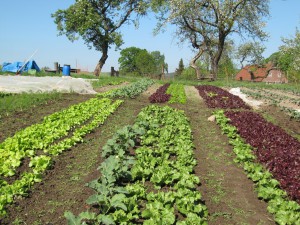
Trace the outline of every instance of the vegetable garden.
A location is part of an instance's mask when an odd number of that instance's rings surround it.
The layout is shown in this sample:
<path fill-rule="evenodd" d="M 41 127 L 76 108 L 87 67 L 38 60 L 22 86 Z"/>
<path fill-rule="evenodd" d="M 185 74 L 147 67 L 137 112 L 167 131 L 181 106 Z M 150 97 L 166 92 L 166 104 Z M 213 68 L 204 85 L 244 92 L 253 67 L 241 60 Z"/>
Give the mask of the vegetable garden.
<path fill-rule="evenodd" d="M 222 88 L 211 85 L 186 86 L 177 83 L 155 84 L 153 80 L 141 79 L 119 87 L 99 93 L 80 103 L 74 104 L 40 118 L 35 122 L 25 128 L 16 129 L 13 136 L 10 131 L 0 131 L 4 138 L 0 146 L 0 206 L 1 224 L 179 224 L 297 224 L 300 220 L 300 179 L 300 139 L 294 127 L 299 123 L 297 116 L 289 117 L 281 117 L 281 106 L 276 105 L 278 112 L 273 120 L 282 120 L 283 128 L 269 121 L 271 116 L 264 110 L 254 110 L 240 99 Z M 297 94 L 282 90 L 291 103 L 298 105 L 300 98 Z M 17 114 L 17 112 L 2 118 L 1 124 L 9 127 L 14 122 L 9 119 Z M 268 96 L 272 92 L 261 89 L 261 96 Z M 206 119 L 214 114 L 217 122 L 211 122 Z M 43 106 L 47 108 L 63 99 L 59 99 Z M 123 81 L 107 83 L 107 85 L 118 85 Z M 246 88 L 249 93 L 257 92 L 257 89 Z M 33 121 L 33 115 L 26 118 Z M 40 106 L 36 106 L 34 110 L 38 111 Z"/>

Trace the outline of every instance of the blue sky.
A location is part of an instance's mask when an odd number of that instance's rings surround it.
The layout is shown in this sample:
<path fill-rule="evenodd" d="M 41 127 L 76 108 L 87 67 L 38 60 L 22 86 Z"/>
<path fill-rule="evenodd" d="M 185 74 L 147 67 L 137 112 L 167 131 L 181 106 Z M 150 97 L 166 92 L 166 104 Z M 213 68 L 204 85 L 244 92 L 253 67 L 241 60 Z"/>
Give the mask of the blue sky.
<path fill-rule="evenodd" d="M 61 64 L 70 64 L 72 68 L 78 67 L 85 70 L 93 71 L 101 55 L 99 51 L 89 50 L 85 44 L 81 41 L 70 42 L 65 36 L 57 36 L 58 32 L 51 16 L 57 9 L 65 9 L 75 1 L 69 0 L 11 0 L 7 1 L 1 0 L 0 27 L 0 65 L 4 62 L 24 61 L 32 55 L 37 50 L 33 58 L 37 63 L 41 67 L 47 66 L 53 69 L 55 61 Z M 154 18 L 148 17 L 142 19 L 138 30 L 129 26 L 122 28 L 124 43 L 123 48 L 134 46 L 152 51 L 158 50 L 165 55 L 166 61 L 169 65 L 169 71 L 173 72 L 178 65 L 180 58 L 183 58 L 185 66 L 194 55 L 187 42 L 179 46 L 178 41 L 173 35 L 174 30 L 171 26 L 165 33 L 153 36 L 153 29 L 156 23 Z M 267 26 L 265 30 L 270 34 L 269 40 L 265 43 L 266 49 L 263 56 L 267 57 L 272 53 L 277 51 L 279 46 L 282 45 L 281 37 L 293 37 L 295 33 L 296 27 L 300 28 L 300 0 L 271 0 L 270 7 L 271 18 L 267 19 Z M 118 66 L 119 51 L 116 52 L 114 48 L 111 48 L 105 65 L 102 71 L 110 71 L 110 67 L 113 66 L 118 70 Z"/>

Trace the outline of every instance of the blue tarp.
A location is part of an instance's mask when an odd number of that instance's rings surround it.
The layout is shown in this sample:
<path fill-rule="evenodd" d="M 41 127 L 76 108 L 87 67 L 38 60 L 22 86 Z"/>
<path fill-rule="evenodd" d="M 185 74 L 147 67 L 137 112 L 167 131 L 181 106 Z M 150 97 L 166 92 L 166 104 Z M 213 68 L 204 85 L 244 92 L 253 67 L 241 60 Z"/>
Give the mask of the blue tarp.
<path fill-rule="evenodd" d="M 8 63 L 4 62 L 2 66 L 2 71 L 5 72 L 16 72 L 22 67 L 24 63 L 22 62 L 18 62 Z M 20 72 L 26 72 L 30 69 L 35 69 L 38 73 L 40 70 L 38 66 L 34 60 L 30 60 L 32 61 L 27 62 L 25 66 L 24 66 Z"/>

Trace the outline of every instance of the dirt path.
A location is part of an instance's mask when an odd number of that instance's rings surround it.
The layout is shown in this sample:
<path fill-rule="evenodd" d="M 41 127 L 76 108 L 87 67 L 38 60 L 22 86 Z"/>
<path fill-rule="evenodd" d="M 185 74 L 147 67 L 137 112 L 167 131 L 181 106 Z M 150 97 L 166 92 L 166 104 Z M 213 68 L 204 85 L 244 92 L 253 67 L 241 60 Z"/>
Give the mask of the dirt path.
<path fill-rule="evenodd" d="M 199 94 L 198 90 L 195 87 L 191 86 L 185 86 L 184 89 L 185 87 L 185 92 L 187 97 L 187 101 L 200 102 L 204 102 L 200 95 Z"/>

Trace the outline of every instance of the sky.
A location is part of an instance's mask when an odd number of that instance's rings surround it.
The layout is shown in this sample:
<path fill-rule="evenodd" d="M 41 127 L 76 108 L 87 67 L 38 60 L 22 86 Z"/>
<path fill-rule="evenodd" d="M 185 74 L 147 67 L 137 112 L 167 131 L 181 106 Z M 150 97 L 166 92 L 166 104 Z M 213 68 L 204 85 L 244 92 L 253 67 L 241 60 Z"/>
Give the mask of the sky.
<path fill-rule="evenodd" d="M 54 20 L 50 15 L 60 9 L 66 9 L 76 1 L 70 0 L 8 0 L 10 1 L 0 0 L 1 11 L 0 14 L 0 65 L 4 62 L 26 61 L 33 55 L 32 59 L 36 61 L 40 68 L 46 66 L 53 69 L 55 61 L 62 65 L 66 64 L 71 66 L 71 68 L 79 68 L 83 70 L 93 71 L 97 63 L 101 56 L 101 53 L 87 47 L 82 40 L 71 42 L 64 36 L 59 37 Z M 175 27 L 167 27 L 166 31 L 155 36 L 152 34 L 156 24 L 155 19 L 150 16 L 143 18 L 140 22 L 140 27 L 136 29 L 132 26 L 126 26 L 122 28 L 124 44 L 121 49 L 133 46 L 150 51 L 159 51 L 165 55 L 165 60 L 169 67 L 169 72 L 173 72 L 177 68 L 181 57 L 186 67 L 193 56 L 193 53 L 188 42 L 179 44 L 174 34 Z M 266 49 L 262 56 L 267 57 L 277 51 L 279 46 L 283 44 L 281 40 L 282 37 L 291 38 L 295 35 L 296 28 L 300 28 L 300 0 L 270 0 L 270 18 L 266 19 L 267 24 L 265 30 L 269 35 L 268 41 L 264 43 Z M 108 72 L 113 65 L 117 71 L 119 67 L 118 60 L 120 56 L 120 50 L 116 51 L 113 46 L 109 51 L 109 56 L 104 66 L 102 71 Z"/>

